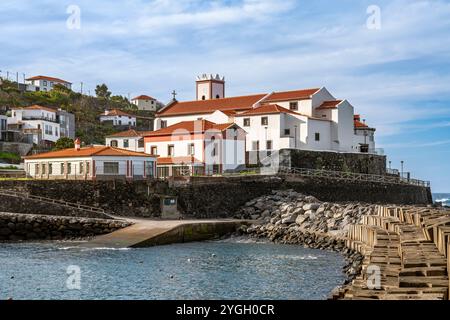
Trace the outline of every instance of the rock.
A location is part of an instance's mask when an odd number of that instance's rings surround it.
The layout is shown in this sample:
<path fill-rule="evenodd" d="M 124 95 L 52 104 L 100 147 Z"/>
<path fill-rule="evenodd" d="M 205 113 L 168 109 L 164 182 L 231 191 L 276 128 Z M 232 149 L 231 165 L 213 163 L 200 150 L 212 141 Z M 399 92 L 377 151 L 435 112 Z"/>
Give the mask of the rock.
<path fill-rule="evenodd" d="M 318 203 L 308 203 L 303 206 L 303 210 L 307 211 L 312 210 L 317 210 L 320 206 L 320 204 Z"/>
<path fill-rule="evenodd" d="M 304 221 L 308 218 L 310 218 L 305 215 L 300 215 L 296 218 L 295 223 L 298 225 L 302 225 Z"/>
<path fill-rule="evenodd" d="M 293 214 L 291 215 L 290 216 L 283 219 L 282 220 L 282 224 L 291 224 L 296 222 L 297 216 L 298 215 Z"/>
<path fill-rule="evenodd" d="M 7 236 L 11 234 L 12 233 L 10 229 L 6 228 L 1 228 L 0 231 L 0 235 L 5 236 Z"/>

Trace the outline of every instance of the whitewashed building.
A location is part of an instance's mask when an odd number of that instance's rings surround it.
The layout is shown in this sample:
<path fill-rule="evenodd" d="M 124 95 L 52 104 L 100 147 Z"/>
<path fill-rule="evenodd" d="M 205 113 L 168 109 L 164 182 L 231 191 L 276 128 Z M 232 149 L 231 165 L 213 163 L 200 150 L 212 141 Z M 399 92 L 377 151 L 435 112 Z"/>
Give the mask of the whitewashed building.
<path fill-rule="evenodd" d="M 71 89 L 72 85 L 70 82 L 57 78 L 39 75 L 40 76 L 36 76 L 25 79 L 26 89 L 28 91 L 49 91 L 53 89 L 54 85 L 58 84 L 63 86 L 69 89 Z"/>
<path fill-rule="evenodd" d="M 118 109 L 113 109 L 111 110 L 105 110 L 105 112 L 99 115 L 99 118 L 100 122 L 108 122 L 112 123 L 113 126 L 130 126 L 135 127 L 136 125 L 136 116 L 127 113 Z"/>
<path fill-rule="evenodd" d="M 138 180 L 154 178 L 156 173 L 156 157 L 151 155 L 142 153 L 105 146 L 92 146 L 81 148 L 78 138 L 75 144 L 75 148 L 45 153 L 24 157 L 24 166 L 27 177 L 36 179 L 55 180 Z"/>
<path fill-rule="evenodd" d="M 138 110 L 151 111 L 156 111 L 157 107 L 157 100 L 147 95 L 141 95 L 132 99 L 131 98 L 131 103 L 137 106 Z"/>
<path fill-rule="evenodd" d="M 201 174 L 211 174 L 222 173 L 228 170 L 233 170 L 240 166 L 245 164 L 245 138 L 246 134 L 244 130 L 234 123 L 215 123 L 205 120 L 199 121 L 184 121 L 162 129 L 152 132 L 148 132 L 145 136 L 145 151 L 146 153 L 158 156 L 158 177 L 179 176 Z"/>
<path fill-rule="evenodd" d="M 144 152 L 145 150 L 144 137 L 148 132 L 137 131 L 133 129 L 129 130 L 110 135 L 106 137 L 106 145 L 109 146 L 128 150 L 138 152 Z"/>
<path fill-rule="evenodd" d="M 40 144 L 48 144 L 55 143 L 60 137 L 60 125 L 57 119 L 57 110 L 50 108 L 37 105 L 27 107 L 11 109 L 11 117 L 8 117 L 7 123 L 10 131 L 16 131 L 28 137 L 29 143 Z"/>
<path fill-rule="evenodd" d="M 353 149 L 364 153 L 366 152 L 371 153 L 375 153 L 375 141 L 374 136 L 376 129 L 372 128 L 365 124 L 365 120 L 361 120 L 360 115 L 354 115 L 354 144 Z"/>
<path fill-rule="evenodd" d="M 373 135 L 370 147 L 360 148 L 359 143 L 360 130 L 356 127 L 356 122 L 354 118 L 354 107 L 346 100 L 337 100 L 325 87 L 309 89 L 266 93 L 225 98 L 225 82 L 224 77 L 208 75 L 204 75 L 197 78 L 196 101 L 180 102 L 174 99 L 157 113 L 155 123 L 156 130 L 170 126 L 183 121 L 206 120 L 218 123 L 235 123 L 246 131 L 246 151 L 271 151 L 289 148 L 307 150 L 346 152 L 375 152 L 375 141 Z"/>

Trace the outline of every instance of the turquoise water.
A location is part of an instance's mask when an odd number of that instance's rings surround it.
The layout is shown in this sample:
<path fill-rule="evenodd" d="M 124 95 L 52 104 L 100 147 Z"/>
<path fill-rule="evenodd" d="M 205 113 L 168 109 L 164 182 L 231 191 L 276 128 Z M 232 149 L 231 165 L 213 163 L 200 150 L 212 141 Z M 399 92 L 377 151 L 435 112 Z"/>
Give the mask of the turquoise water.
<path fill-rule="evenodd" d="M 272 299 L 325 299 L 334 287 L 345 281 L 341 270 L 344 264 L 343 258 L 339 254 L 303 248 L 299 246 L 290 246 L 267 243 L 223 242 L 202 242 L 138 249 L 116 250 L 103 250 L 70 248 L 67 243 L 0 244 L 0 299 L 93 299 Z M 72 274 L 78 267 L 81 273 Z"/>

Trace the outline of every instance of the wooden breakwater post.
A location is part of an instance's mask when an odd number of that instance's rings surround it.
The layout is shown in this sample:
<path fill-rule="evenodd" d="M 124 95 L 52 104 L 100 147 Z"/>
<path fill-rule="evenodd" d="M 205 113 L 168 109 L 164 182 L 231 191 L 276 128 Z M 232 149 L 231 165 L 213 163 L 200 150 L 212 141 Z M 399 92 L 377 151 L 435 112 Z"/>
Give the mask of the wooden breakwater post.
<path fill-rule="evenodd" d="M 373 215 L 367 215 L 362 217 L 359 224 L 352 225 L 348 231 L 346 243 L 348 247 L 358 251 L 364 255 L 362 272 L 351 284 L 339 291 L 339 298 L 350 299 L 446 299 L 450 297 L 448 272 L 450 265 L 449 255 L 450 251 L 449 237 L 450 229 L 450 212 L 429 208 L 386 206 L 378 206 Z M 373 287 L 370 282 L 374 268 L 379 272 L 379 286 Z"/>

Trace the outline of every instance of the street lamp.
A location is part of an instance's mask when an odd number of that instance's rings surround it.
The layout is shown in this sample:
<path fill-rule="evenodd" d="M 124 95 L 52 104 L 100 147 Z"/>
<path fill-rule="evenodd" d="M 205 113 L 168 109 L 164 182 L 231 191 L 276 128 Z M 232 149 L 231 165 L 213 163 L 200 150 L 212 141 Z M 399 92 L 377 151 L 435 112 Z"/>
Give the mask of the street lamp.
<path fill-rule="evenodd" d="M 294 126 L 295 130 L 295 131 L 294 135 L 295 133 L 294 137 L 295 141 L 294 139 L 295 143 L 295 149 L 297 149 L 297 125 Z"/>
<path fill-rule="evenodd" d="M 402 159 L 401 164 L 401 177 L 403 177 L 404 162 Z"/>
<path fill-rule="evenodd" d="M 391 171 L 391 165 L 392 161 L 389 161 L 389 168 Z"/>

